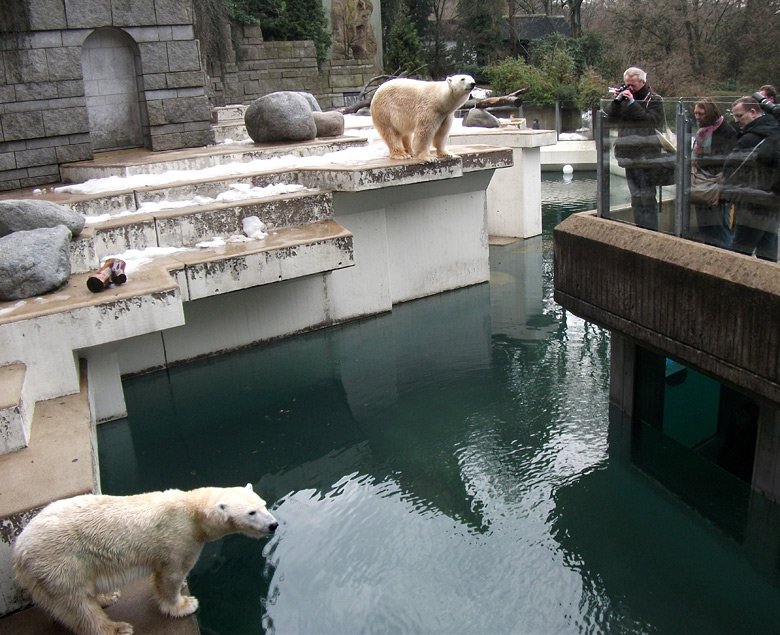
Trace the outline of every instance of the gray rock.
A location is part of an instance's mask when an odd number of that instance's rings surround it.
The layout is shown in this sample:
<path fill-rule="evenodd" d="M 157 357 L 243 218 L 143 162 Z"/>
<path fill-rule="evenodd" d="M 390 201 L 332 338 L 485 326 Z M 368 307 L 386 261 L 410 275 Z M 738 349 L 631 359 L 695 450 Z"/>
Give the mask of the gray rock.
<path fill-rule="evenodd" d="M 52 228 L 44 228 L 15 232 L 0 238 L 0 301 L 18 300 L 44 294 L 57 289 L 69 280 L 71 272 L 70 253 L 71 231 L 62 224 Z"/>
<path fill-rule="evenodd" d="M 472 127 L 495 128 L 500 127 L 500 121 L 494 116 L 485 110 L 477 108 L 471 108 L 464 118 L 462 125 L 465 127 Z"/>
<path fill-rule="evenodd" d="M 310 103 L 301 93 L 290 91 L 281 91 L 264 95 L 253 102 L 245 112 L 245 126 L 250 137 L 257 143 L 262 143 L 286 141 L 302 141 L 311 140 L 316 137 L 317 131 Z"/>
<path fill-rule="evenodd" d="M 306 92 L 302 92 L 298 91 L 298 94 L 302 95 L 308 102 L 311 108 L 312 112 L 321 112 L 321 108 L 316 99 L 312 94 Z"/>
<path fill-rule="evenodd" d="M 334 111 L 328 112 L 313 112 L 313 116 L 316 127 L 316 137 L 333 137 L 342 135 L 344 133 L 345 121 L 342 113 Z"/>
<path fill-rule="evenodd" d="M 46 200 L 30 199 L 23 200 L 6 200 L 0 201 L 0 236 L 4 236 L 13 232 L 44 228 L 51 228 L 60 225 L 65 225 L 75 237 L 79 235 L 83 229 L 85 222 L 84 216 L 65 207 Z"/>

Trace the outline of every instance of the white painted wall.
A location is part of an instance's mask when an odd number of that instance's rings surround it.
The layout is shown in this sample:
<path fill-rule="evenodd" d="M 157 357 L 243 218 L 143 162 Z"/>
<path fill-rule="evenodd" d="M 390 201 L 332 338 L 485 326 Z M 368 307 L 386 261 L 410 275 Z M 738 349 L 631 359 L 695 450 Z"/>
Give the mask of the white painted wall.
<path fill-rule="evenodd" d="M 541 234 L 541 147 L 556 144 L 556 133 L 552 131 L 519 130 L 510 128 L 497 129 L 479 128 L 462 128 L 452 133 L 449 140 L 453 144 L 482 144 L 513 148 L 513 166 L 495 171 L 487 191 L 488 233 L 493 236 L 527 238 Z"/>

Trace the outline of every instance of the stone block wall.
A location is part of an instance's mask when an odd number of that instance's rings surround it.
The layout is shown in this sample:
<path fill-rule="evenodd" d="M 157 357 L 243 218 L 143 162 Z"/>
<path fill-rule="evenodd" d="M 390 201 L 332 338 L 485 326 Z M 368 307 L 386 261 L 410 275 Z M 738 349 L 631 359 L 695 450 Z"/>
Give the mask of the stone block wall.
<path fill-rule="evenodd" d="M 344 95 L 359 92 L 367 81 L 378 74 L 373 60 L 333 60 L 324 62 L 320 68 L 317 64 L 315 47 L 313 41 L 264 41 L 260 27 L 235 25 L 234 40 L 237 44 L 234 58 L 222 65 L 212 64 L 209 68 L 212 95 L 216 105 L 246 104 L 268 93 L 281 90 L 305 91 L 313 94 L 324 111 L 345 105 Z"/>
<path fill-rule="evenodd" d="M 90 119 L 82 63 L 82 48 L 86 39 L 98 29 L 118 30 L 131 39 L 136 58 L 138 96 L 143 144 L 154 151 L 205 145 L 214 141 L 210 125 L 211 105 L 206 95 L 206 81 L 198 43 L 193 34 L 193 12 L 190 0 L 44 0 L 14 0 L 26 9 L 26 24 L 12 32 L 0 33 L 0 191 L 33 186 L 59 181 L 59 163 L 93 158 L 96 147 L 90 136 Z"/>
<path fill-rule="evenodd" d="M 192 0 L 2 0 L 23 8 L 24 24 L 0 25 L 0 191 L 43 185 L 60 181 L 59 164 L 94 158 L 94 152 L 123 147 L 143 146 L 156 151 L 208 145 L 215 140 L 210 121 L 213 106 L 237 103 L 247 104 L 265 94 L 280 90 L 312 92 L 324 110 L 345 106 L 349 95 L 355 94 L 379 72 L 373 60 L 329 60 L 318 67 L 314 45 L 311 41 L 265 42 L 258 26 L 233 26 L 235 50 L 226 51 L 226 60 L 205 68 L 199 42 L 194 36 Z M 131 51 L 130 65 L 135 67 L 135 104 L 121 104 L 120 81 L 108 92 L 102 92 L 113 77 L 91 77 L 89 65 L 124 48 Z M 125 125 L 118 117 L 128 110 L 127 121 L 139 128 L 136 134 L 120 133 Z M 98 128 L 97 122 L 107 123 L 108 131 Z"/>

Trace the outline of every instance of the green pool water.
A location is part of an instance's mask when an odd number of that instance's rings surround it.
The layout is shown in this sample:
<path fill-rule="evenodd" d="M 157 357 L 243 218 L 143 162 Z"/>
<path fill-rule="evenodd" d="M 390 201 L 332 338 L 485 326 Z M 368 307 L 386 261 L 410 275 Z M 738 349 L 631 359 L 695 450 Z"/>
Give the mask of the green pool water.
<path fill-rule="evenodd" d="M 124 384 L 129 417 L 98 427 L 103 492 L 125 494 L 157 489 L 253 484 L 281 523 L 276 536 L 260 541 L 234 535 L 207 545 L 188 582 L 201 603 L 198 615 L 203 635 L 247 635 L 274 633 L 772 633 L 780 631 L 780 590 L 774 541 L 751 538 L 767 530 L 753 518 L 741 532 L 727 531 L 712 518 L 705 503 L 718 500 L 717 478 L 700 508 L 673 494 L 651 476 L 652 456 L 642 456 L 641 466 L 616 449 L 608 411 L 609 335 L 560 308 L 552 298 L 552 227 L 572 212 L 595 208 L 595 173 L 578 173 L 568 182 L 557 174 L 543 174 L 544 236 L 491 249 L 491 283 L 396 306 L 392 313 L 127 380 Z"/>

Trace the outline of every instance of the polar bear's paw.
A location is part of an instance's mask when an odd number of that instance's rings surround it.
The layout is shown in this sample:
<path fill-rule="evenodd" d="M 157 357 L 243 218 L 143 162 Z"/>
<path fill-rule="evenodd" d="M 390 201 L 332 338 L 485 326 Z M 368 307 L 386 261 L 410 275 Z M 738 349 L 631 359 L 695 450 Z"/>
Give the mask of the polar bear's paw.
<path fill-rule="evenodd" d="M 455 154 L 446 150 L 441 150 L 437 152 L 437 156 L 442 159 L 451 159 L 458 158 L 458 155 Z"/>
<path fill-rule="evenodd" d="M 394 151 L 389 154 L 389 158 L 393 160 L 404 160 L 411 159 L 412 155 L 408 153 L 401 151 Z"/>
<path fill-rule="evenodd" d="M 96 599 L 101 607 L 105 608 L 113 605 L 119 600 L 121 596 L 121 592 L 118 590 L 108 593 L 102 593 L 96 595 Z"/>
<path fill-rule="evenodd" d="M 109 630 L 106 631 L 107 635 L 133 635 L 134 632 L 133 627 L 131 624 L 124 622 L 112 622 L 109 626 Z"/>
<path fill-rule="evenodd" d="M 198 609 L 199 603 L 197 599 L 193 596 L 188 595 L 184 595 L 179 597 L 177 602 L 175 604 L 170 602 L 160 602 L 160 608 L 161 612 L 168 616 L 177 618 L 187 616 L 193 613 Z"/>

